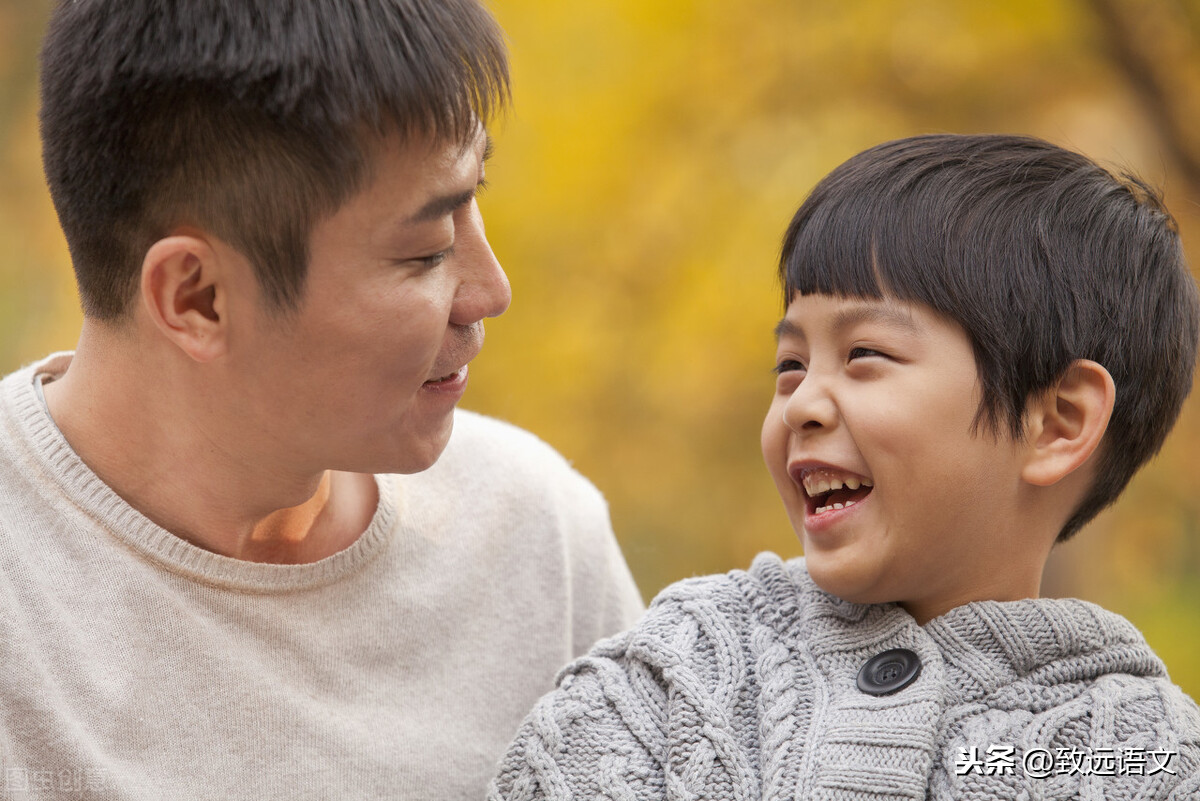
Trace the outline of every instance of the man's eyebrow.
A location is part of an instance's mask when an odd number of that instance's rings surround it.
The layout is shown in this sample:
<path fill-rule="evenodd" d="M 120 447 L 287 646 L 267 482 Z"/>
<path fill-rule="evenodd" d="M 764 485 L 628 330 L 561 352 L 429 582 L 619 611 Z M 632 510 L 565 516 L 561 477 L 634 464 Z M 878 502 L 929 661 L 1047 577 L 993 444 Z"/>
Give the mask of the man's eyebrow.
<path fill-rule="evenodd" d="M 477 187 L 472 187 L 471 189 L 451 195 L 437 196 L 426 203 L 407 220 L 407 224 L 420 224 L 440 219 L 451 214 L 456 210 L 467 204 L 476 196 Z"/>
<path fill-rule="evenodd" d="M 459 193 L 436 197 L 427 202 L 407 220 L 407 224 L 417 224 L 434 221 L 450 214 L 471 201 L 482 187 L 486 187 L 486 181 L 481 179 L 474 188 Z M 485 144 L 480 163 L 486 163 L 494 151 L 493 140 L 489 133 L 484 132 Z"/>

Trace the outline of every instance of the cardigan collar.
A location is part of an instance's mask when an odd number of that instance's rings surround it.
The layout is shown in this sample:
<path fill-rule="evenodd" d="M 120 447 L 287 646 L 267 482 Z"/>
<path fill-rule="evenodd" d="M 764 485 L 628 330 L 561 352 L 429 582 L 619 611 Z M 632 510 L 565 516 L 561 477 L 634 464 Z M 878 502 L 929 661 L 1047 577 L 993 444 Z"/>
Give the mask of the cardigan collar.
<path fill-rule="evenodd" d="M 757 559 L 749 572 L 772 599 L 758 608 L 777 610 L 775 626 L 789 632 L 789 639 L 807 640 L 815 655 L 828 650 L 843 651 L 851 642 L 863 647 L 909 647 L 927 660 L 936 651 L 942 663 L 945 699 L 949 703 L 969 702 L 1000 692 L 1021 678 L 1049 688 L 1068 682 L 1092 680 L 1104 674 L 1119 673 L 1145 677 L 1166 676 L 1166 668 L 1131 622 L 1092 603 L 1076 599 L 1028 599 L 1008 602 L 980 601 L 959 606 L 921 626 L 897 604 L 854 604 L 826 593 L 810 578 L 802 558 L 785 563 L 766 553 Z"/>

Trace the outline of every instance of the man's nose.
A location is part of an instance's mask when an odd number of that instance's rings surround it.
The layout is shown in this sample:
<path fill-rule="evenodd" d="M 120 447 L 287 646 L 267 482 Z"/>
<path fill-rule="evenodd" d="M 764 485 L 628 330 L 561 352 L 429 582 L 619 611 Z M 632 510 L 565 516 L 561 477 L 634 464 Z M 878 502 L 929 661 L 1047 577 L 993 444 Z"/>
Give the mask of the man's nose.
<path fill-rule="evenodd" d="M 451 314 L 451 322 L 460 325 L 471 325 L 485 318 L 498 316 L 506 310 L 511 302 L 511 286 L 486 237 L 478 210 L 474 208 L 469 232 L 464 230 L 459 251 L 462 260 L 460 264 L 461 275 Z"/>

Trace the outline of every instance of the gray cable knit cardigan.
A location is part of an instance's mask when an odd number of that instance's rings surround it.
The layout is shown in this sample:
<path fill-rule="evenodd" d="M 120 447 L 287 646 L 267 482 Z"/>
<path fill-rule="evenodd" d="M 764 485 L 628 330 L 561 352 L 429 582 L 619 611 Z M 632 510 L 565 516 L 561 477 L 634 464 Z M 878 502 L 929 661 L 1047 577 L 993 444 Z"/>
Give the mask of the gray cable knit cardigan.
<path fill-rule="evenodd" d="M 1164 666 L 1130 622 L 1078 599 L 978 602 L 959 607 L 921 627 L 896 605 L 857 605 L 826 594 L 811 581 L 801 560 L 786 562 L 764 553 L 749 571 L 682 581 L 663 592 L 634 630 L 602 642 L 560 674 L 559 689 L 543 698 L 523 724 L 490 789 L 489 800 L 562 799 L 966 799 L 1200 799 L 1200 708 L 1168 680 Z M 895 647 L 911 650 L 921 662 L 916 680 L 888 695 L 867 694 L 855 684 L 859 671 L 870 658 Z"/>

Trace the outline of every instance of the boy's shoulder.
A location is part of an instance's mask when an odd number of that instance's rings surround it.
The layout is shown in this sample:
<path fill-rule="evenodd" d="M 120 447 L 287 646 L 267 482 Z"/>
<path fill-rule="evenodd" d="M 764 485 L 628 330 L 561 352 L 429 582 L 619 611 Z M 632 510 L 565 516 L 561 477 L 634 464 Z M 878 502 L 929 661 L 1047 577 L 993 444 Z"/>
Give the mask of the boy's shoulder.
<path fill-rule="evenodd" d="M 1039 785 L 1059 797 L 1193 799 L 1200 793 L 1200 707 L 1166 677 L 1115 672 L 1074 682 L 1068 675 L 1054 681 L 1036 680 L 1014 684 L 1009 691 L 985 698 L 975 706 L 957 706 L 957 715 L 943 717 L 943 731 L 929 776 L 930 798 L 1004 797 L 1011 786 Z"/>
<path fill-rule="evenodd" d="M 763 552 L 756 557 L 748 569 L 681 580 L 665 588 L 652 602 L 642 627 L 647 632 L 674 625 L 680 618 L 703 617 L 711 624 L 719 620 L 745 628 L 764 628 L 800 643 L 811 643 L 815 637 L 819 646 L 826 630 L 852 632 L 857 625 L 871 629 L 903 619 L 906 615 L 893 604 L 859 604 L 843 600 L 821 589 L 810 576 L 803 557 L 784 559 L 771 552 Z"/>
<path fill-rule="evenodd" d="M 1048 782 L 1064 797 L 1145 798 L 1193 798 L 1200 789 L 1200 707 L 1171 681 L 1164 665 L 1135 626 L 1120 615 L 1079 599 L 1029 599 L 1011 602 L 980 601 L 957 608 L 923 627 L 941 649 L 948 703 L 930 780 L 931 797 L 1003 797 L 1002 789 L 1015 783 Z"/>

